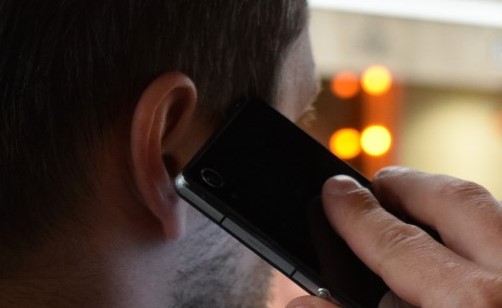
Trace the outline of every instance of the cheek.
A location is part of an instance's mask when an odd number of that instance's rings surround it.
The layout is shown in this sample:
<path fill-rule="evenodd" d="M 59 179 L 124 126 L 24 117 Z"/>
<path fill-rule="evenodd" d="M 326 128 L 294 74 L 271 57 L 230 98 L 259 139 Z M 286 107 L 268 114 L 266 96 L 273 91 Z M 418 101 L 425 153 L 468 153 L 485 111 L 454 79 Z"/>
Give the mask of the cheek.
<path fill-rule="evenodd" d="M 294 102 L 291 100 L 286 100 L 288 101 L 284 101 L 284 103 L 278 109 L 281 113 L 291 121 L 294 122 L 298 120 L 301 116 L 303 112 L 298 103 Z"/>
<path fill-rule="evenodd" d="M 297 65 L 291 66 L 286 66 L 283 72 L 283 77 L 280 84 L 280 89 L 279 91 L 277 109 L 292 121 L 297 121 L 312 102 L 317 94 L 318 84 L 315 74 L 315 70 L 313 66 L 309 61 L 302 59 L 303 61 L 300 60 L 296 61 Z"/>
<path fill-rule="evenodd" d="M 289 99 L 282 102 L 278 109 L 283 115 L 284 115 L 291 121 L 296 123 L 300 121 L 304 118 L 306 114 L 310 114 L 309 110 L 311 109 L 312 103 L 312 97 L 306 97 L 299 95 L 297 96 L 292 96 L 288 98 Z"/>
<path fill-rule="evenodd" d="M 292 80 L 283 83 L 282 90 L 278 98 L 277 110 L 280 112 L 290 120 L 294 122 L 300 119 L 300 118 L 310 103 L 312 99 L 310 92 L 305 89 L 306 84 L 310 84 L 304 81 L 302 82 L 298 80 Z"/>

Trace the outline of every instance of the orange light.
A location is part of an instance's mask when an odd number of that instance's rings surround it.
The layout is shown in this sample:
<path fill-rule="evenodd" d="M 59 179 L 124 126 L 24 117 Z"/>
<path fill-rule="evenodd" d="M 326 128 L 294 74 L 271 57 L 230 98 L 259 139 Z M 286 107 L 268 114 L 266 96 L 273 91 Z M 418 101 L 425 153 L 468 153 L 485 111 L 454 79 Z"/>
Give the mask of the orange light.
<path fill-rule="evenodd" d="M 380 95 L 384 94 L 389 90 L 392 85 L 392 76 L 389 70 L 383 66 L 377 65 L 368 67 L 363 73 L 362 78 L 362 86 L 365 92 L 372 95 Z"/>
<path fill-rule="evenodd" d="M 361 138 L 361 145 L 363 149 L 368 155 L 373 156 L 380 156 L 388 152 L 391 146 L 392 142 L 392 137 L 389 131 L 386 127 L 379 125 L 368 126 L 362 133 Z"/>
<path fill-rule="evenodd" d="M 344 99 L 348 99 L 354 97 L 359 91 L 360 86 L 359 85 L 359 80 L 356 74 L 350 71 L 342 71 L 334 76 L 331 81 L 331 90 L 333 94 L 340 98 Z"/>
<path fill-rule="evenodd" d="M 329 145 L 331 152 L 337 156 L 342 159 L 350 159 L 354 158 L 359 155 L 361 151 L 360 140 L 360 134 L 357 130 L 350 128 L 343 128 L 333 133 L 329 141 Z"/>

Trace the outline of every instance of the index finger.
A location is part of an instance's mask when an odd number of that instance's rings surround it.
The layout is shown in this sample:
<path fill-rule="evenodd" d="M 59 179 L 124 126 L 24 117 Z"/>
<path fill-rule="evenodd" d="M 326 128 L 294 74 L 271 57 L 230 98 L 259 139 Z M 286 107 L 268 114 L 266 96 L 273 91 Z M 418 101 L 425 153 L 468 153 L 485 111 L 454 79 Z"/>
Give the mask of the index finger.
<path fill-rule="evenodd" d="M 329 221 L 361 260 L 384 280 L 390 288 L 413 305 L 421 306 L 428 302 L 443 300 L 444 295 L 452 292 L 452 282 L 457 282 L 470 276 L 476 276 L 478 269 L 474 264 L 462 258 L 434 240 L 422 230 L 415 226 L 404 223 L 380 207 L 377 201 L 370 192 L 348 177 L 338 176 L 327 181 L 323 188 L 323 203 Z"/>
<path fill-rule="evenodd" d="M 502 206 L 486 189 L 474 183 L 442 175 L 433 175 L 406 168 L 392 168 L 378 174 L 373 181 L 374 195 L 386 206 L 396 208 L 424 224 L 434 227 L 439 233 L 444 244 L 459 254 L 489 269 L 501 270 L 500 257 L 502 253 Z"/>

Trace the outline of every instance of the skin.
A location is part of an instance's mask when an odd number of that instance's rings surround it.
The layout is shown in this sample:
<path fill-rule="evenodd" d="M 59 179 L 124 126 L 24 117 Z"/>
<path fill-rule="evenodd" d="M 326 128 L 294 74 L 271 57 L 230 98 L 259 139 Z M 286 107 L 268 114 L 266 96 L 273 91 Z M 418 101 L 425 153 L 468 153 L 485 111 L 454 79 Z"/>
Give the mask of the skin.
<path fill-rule="evenodd" d="M 200 214 L 177 196 L 173 188 L 174 178 L 211 135 L 215 128 L 209 116 L 197 110 L 197 89 L 188 76 L 178 72 L 166 72 L 146 87 L 133 112 L 122 116 L 107 139 L 103 151 L 97 154 L 98 171 L 95 175 L 97 191 L 94 201 L 81 207 L 86 210 L 77 214 L 78 220 L 68 220 L 66 225 L 59 226 L 58 239 L 49 243 L 38 252 L 34 258 L 26 261 L 25 271 L 17 276 L 0 280 L 0 301 L 3 307 L 246 307 L 265 307 L 268 299 L 270 267 L 217 226 Z M 318 91 L 307 28 L 288 50 L 280 70 L 276 108 L 291 119 L 296 119 Z"/>
<path fill-rule="evenodd" d="M 375 272 L 382 277 L 392 290 L 406 302 L 418 307 L 500 307 L 502 303 L 502 265 L 499 258 L 502 253 L 502 206 L 487 190 L 477 184 L 442 175 L 432 175 L 405 168 L 389 168 L 381 171 L 374 177 L 375 196 L 352 179 L 345 176 L 337 176 L 327 181 L 322 191 L 325 211 L 334 229 L 342 236 L 357 255 Z M 404 214 L 434 228 L 440 235 L 444 245 L 440 244 L 422 230 L 399 220 L 389 212 Z M 336 305 L 314 297 L 308 296 L 296 299 L 288 304 L 287 308 L 300 307 L 328 308 Z"/>

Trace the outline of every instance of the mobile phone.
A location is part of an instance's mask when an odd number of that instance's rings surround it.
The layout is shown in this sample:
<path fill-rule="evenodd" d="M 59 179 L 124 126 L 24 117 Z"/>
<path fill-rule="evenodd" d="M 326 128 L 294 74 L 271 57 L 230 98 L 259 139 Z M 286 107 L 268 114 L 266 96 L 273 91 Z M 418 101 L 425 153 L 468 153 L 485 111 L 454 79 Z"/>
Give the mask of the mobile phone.
<path fill-rule="evenodd" d="M 308 292 L 317 295 L 330 297 L 345 307 L 377 307 L 388 289 L 384 282 L 360 261 L 330 226 L 323 211 L 320 197 L 322 185 L 329 177 L 339 174 L 350 175 L 368 188 L 370 182 L 312 138 L 268 104 L 258 99 L 249 99 L 240 103 L 223 126 L 188 164 L 175 180 L 175 187 L 180 196 Z"/>

